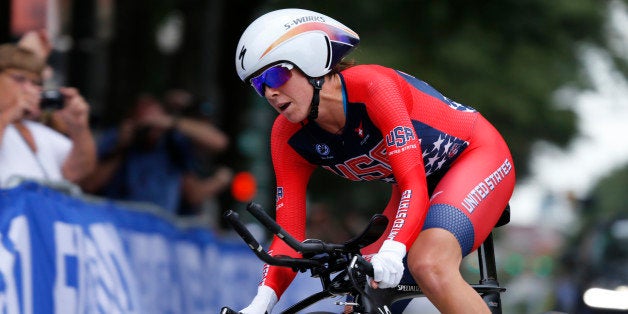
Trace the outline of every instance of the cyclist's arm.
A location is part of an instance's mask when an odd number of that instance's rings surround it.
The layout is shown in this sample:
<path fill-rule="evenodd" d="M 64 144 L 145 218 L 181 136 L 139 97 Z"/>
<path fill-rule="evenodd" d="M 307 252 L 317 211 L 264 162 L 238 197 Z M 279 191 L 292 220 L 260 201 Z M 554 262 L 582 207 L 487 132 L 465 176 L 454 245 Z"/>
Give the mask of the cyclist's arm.
<path fill-rule="evenodd" d="M 396 211 L 392 219 L 393 223 L 387 239 L 404 243 L 408 250 L 420 231 L 426 216 L 429 202 L 426 179 L 419 137 L 414 128 L 409 113 L 412 109 L 412 95 L 401 78 L 391 70 L 388 72 L 377 69 L 369 69 L 373 73 L 357 73 L 364 77 L 377 78 L 377 84 L 363 84 L 361 93 L 357 93 L 355 101 L 365 103 L 369 116 L 381 132 L 387 144 L 386 153 L 397 183 L 397 191 L 401 197 L 396 205 Z M 395 205 L 390 203 L 388 207 Z"/>
<path fill-rule="evenodd" d="M 300 241 L 305 240 L 306 224 L 306 192 L 307 184 L 315 166 L 310 164 L 294 151 L 287 142 L 290 136 L 296 131 L 297 127 L 287 122 L 281 115 L 274 124 L 271 136 L 271 151 L 277 186 L 276 197 L 276 220 L 286 231 Z M 285 267 L 264 266 L 269 268 L 264 272 L 264 277 L 261 284 L 266 285 L 274 289 L 279 298 L 297 274 L 290 269 Z M 286 255 L 294 257 L 300 256 L 286 244 L 275 237 L 270 246 L 271 255 Z"/>

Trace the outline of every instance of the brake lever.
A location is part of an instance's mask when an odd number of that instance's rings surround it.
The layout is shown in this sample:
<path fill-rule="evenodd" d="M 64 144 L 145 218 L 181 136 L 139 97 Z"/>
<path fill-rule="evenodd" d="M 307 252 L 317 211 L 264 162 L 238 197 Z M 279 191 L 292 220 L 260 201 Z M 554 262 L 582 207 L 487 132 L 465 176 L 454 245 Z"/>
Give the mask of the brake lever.
<path fill-rule="evenodd" d="M 366 291 L 371 291 L 371 287 L 368 278 L 369 277 L 373 278 L 374 272 L 372 264 L 368 261 L 361 255 L 355 255 L 351 260 L 348 267 L 348 273 L 354 287 L 357 291 L 362 297 L 362 303 L 361 305 L 364 309 L 366 313 L 389 313 L 388 311 L 384 311 L 374 312 L 376 302 L 374 297 Z M 356 270 L 367 276 L 366 281 L 362 285 L 354 270 Z"/>
<path fill-rule="evenodd" d="M 239 312 L 235 311 L 228 307 L 223 307 L 220 312 L 220 314 L 239 314 Z"/>
<path fill-rule="evenodd" d="M 358 255 L 354 255 L 352 259 L 349 264 L 350 269 L 356 269 L 364 273 L 368 276 L 373 277 L 374 275 L 374 270 L 372 264 L 363 257 L 364 256 Z"/>

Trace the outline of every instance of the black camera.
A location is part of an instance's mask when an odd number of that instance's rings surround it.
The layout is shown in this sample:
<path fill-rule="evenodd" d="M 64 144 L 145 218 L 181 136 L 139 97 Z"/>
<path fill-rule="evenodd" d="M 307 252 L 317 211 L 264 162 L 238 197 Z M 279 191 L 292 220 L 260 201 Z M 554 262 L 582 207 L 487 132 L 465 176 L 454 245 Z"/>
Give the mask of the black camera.
<path fill-rule="evenodd" d="M 41 97 L 40 108 L 43 110 L 56 110 L 64 108 L 64 97 L 59 90 L 46 90 L 42 92 Z"/>

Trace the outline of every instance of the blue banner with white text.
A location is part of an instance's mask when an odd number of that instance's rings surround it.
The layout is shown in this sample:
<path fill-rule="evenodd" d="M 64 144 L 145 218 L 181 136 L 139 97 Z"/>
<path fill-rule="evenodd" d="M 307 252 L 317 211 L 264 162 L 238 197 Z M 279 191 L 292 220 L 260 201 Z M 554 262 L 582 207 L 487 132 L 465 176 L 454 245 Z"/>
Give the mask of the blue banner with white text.
<path fill-rule="evenodd" d="M 185 313 L 217 313 L 221 307 L 227 305 L 235 309 L 242 309 L 253 299 L 261 276 L 262 264 L 238 237 L 219 237 L 209 228 L 184 226 L 174 218 L 152 211 L 126 207 L 116 202 L 72 196 L 35 183 L 25 183 L 15 188 L 0 190 L 0 313 Z M 320 289 L 318 281 L 301 273 L 277 306 L 278 310 Z M 331 301 L 312 307 L 320 310 L 339 310 Z"/>
<path fill-rule="evenodd" d="M 12 189 L 0 190 L 0 313 L 214 313 L 224 304 L 240 305 L 242 296 L 254 296 L 262 263 L 252 257 L 247 247 L 240 243 L 220 241 L 210 230 L 202 228 L 180 228 L 172 221 L 149 211 L 130 210 L 112 202 L 82 200 L 33 183 L 27 183 Z M 233 293 L 232 286 L 237 288 L 238 293 Z"/>

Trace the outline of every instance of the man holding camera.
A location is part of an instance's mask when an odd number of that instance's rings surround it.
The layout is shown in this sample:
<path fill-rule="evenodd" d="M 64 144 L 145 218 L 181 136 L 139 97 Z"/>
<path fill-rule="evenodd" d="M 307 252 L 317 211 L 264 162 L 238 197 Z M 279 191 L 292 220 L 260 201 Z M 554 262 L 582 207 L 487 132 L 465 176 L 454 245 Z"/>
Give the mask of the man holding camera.
<path fill-rule="evenodd" d="M 42 72 L 46 66 L 44 60 L 31 51 L 13 44 L 1 44 L 0 49 L 0 188 L 10 187 L 14 182 L 12 178 L 25 178 L 51 182 L 68 181 L 76 183 L 87 175 L 94 169 L 96 162 L 96 152 L 94 140 L 89 124 L 89 107 L 76 88 L 59 88 L 62 107 L 53 114 L 64 124 L 64 135 L 34 120 L 41 114 Z"/>

